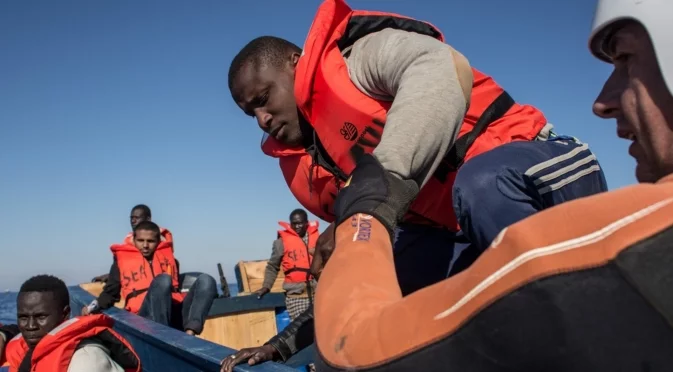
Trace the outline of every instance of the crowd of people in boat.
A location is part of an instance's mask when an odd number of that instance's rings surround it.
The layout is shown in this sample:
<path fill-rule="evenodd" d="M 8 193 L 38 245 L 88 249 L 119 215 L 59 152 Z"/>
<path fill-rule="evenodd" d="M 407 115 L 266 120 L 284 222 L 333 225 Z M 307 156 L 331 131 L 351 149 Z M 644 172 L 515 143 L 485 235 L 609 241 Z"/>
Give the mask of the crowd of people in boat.
<path fill-rule="evenodd" d="M 609 192 L 600 163 L 586 143 L 553 127 L 539 108 L 517 102 L 493 78 L 471 66 L 469 59 L 445 41 L 443 33 L 430 23 L 391 13 L 353 10 L 342 0 L 325 0 L 320 6 L 302 48 L 280 37 L 263 36 L 248 42 L 232 60 L 227 81 L 234 102 L 267 133 L 261 151 L 277 159 L 292 194 L 304 208 L 330 224 L 321 235 L 304 210 L 295 210 L 277 236 L 258 298 L 269 292 L 280 268 L 287 279 L 283 286 L 293 323 L 261 347 L 240 350 L 222 361 L 221 371 L 232 371 L 236 364 L 283 360 L 315 342 L 317 370 L 441 370 L 508 371 L 513 370 L 594 371 L 670 370 L 673 366 L 673 306 L 668 285 L 673 279 L 673 235 L 673 55 L 668 24 L 673 16 L 673 1 L 598 0 L 589 43 L 591 54 L 614 67 L 592 107 L 597 117 L 616 120 L 618 136 L 632 142 L 628 152 L 636 159 L 636 185 Z M 176 291 L 178 269 L 168 232 L 134 211 L 132 243 L 111 247 L 115 258 L 104 293 L 83 314 L 95 313 L 124 298 L 127 310 L 196 335 L 216 292 L 214 278 L 202 275 L 198 286 L 185 295 Z M 36 347 L 39 334 L 26 331 L 27 323 L 41 330 L 39 311 L 19 310 L 20 341 L 10 341 L 4 353 L 13 365 L 41 362 L 35 356 L 47 336 Z M 18 303 L 36 303 L 45 287 L 62 288 L 46 279 L 25 282 Z M 140 366 L 126 342 L 107 327 L 97 325 L 94 330 L 117 342 L 127 358 L 117 365 Z M 103 315 L 85 315 L 73 324 L 106 321 Z M 72 328 L 64 307 L 57 323 L 62 330 Z M 54 292 L 55 310 L 63 305 L 61 292 Z M 76 352 L 69 348 L 71 365 Z"/>

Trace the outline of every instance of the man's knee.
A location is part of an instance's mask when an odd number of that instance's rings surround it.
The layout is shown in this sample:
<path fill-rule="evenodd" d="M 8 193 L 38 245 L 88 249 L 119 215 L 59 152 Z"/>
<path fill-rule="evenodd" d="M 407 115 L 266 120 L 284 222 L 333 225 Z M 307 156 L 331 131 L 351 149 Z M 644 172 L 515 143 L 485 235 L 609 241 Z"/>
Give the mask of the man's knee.
<path fill-rule="evenodd" d="M 215 279 L 211 276 L 207 274 L 200 274 L 197 278 L 195 284 L 195 288 L 200 291 L 211 294 L 216 295 L 217 293 L 217 285 Z"/>
<path fill-rule="evenodd" d="M 151 287 L 155 290 L 162 291 L 172 291 L 172 278 L 170 275 L 166 274 L 160 274 L 153 279 L 151 283 Z"/>

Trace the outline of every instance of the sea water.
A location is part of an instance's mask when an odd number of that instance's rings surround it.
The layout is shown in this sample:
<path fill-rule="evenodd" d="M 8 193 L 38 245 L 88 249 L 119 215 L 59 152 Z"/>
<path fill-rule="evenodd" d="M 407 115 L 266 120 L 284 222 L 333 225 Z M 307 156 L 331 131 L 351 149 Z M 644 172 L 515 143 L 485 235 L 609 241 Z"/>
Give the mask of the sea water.
<path fill-rule="evenodd" d="M 0 295 L 0 324 L 16 324 L 16 302 L 17 292 L 2 292 Z M 231 295 L 232 296 L 236 296 L 238 292 L 238 288 L 236 283 L 228 283 Z M 220 288 L 218 286 L 218 293 L 221 294 Z"/>

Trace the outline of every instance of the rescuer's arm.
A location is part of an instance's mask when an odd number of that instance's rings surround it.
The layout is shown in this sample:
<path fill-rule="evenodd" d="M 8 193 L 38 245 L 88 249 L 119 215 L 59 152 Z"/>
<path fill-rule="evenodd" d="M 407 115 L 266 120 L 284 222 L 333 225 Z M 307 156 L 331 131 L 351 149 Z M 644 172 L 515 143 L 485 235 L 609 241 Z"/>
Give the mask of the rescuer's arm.
<path fill-rule="evenodd" d="M 347 62 L 351 79 L 360 90 L 372 97 L 392 101 L 381 140 L 373 153 L 385 168 L 400 179 L 413 179 L 421 186 L 426 183 L 457 137 L 469 104 L 473 80 L 472 71 L 467 59 L 448 45 L 431 37 L 411 32 L 391 29 L 385 29 L 361 38 L 355 43 L 347 56 Z"/>

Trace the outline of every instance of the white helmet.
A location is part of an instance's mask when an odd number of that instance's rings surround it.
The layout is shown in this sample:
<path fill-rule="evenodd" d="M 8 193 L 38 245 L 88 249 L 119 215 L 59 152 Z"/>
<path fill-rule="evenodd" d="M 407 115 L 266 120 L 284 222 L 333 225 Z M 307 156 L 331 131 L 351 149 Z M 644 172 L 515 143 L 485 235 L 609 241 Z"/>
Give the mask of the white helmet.
<path fill-rule="evenodd" d="M 642 24 L 650 36 L 658 62 L 669 91 L 673 93 L 673 45 L 670 44 L 673 40 L 673 0 L 597 0 L 597 5 L 592 27 L 592 31 L 589 40 L 589 46 L 593 55 L 606 62 L 611 63 L 610 59 L 604 50 L 606 37 L 610 35 L 612 31 L 612 27 L 616 22 L 624 20 L 633 20 Z"/>

